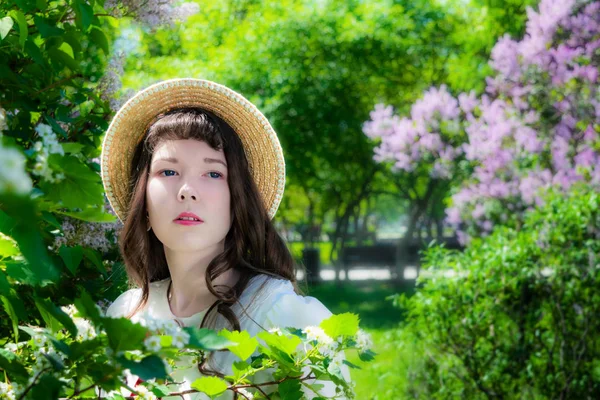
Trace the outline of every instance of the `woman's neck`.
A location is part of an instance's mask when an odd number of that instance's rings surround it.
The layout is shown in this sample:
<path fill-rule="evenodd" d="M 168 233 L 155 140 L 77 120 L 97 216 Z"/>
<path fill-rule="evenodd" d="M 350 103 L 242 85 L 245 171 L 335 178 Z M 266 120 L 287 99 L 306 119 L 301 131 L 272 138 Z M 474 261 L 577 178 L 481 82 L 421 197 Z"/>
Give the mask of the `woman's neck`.
<path fill-rule="evenodd" d="M 176 317 L 188 317 L 205 310 L 211 306 L 217 299 L 209 290 L 205 278 L 206 270 L 209 264 L 218 254 L 222 253 L 223 250 L 222 245 L 217 247 L 198 252 L 180 252 L 170 251 L 165 248 L 165 254 L 171 277 L 170 298 L 169 302 L 171 311 Z M 213 286 L 220 285 L 232 286 L 236 283 L 239 276 L 236 270 L 230 269 L 218 277 L 213 282 Z"/>

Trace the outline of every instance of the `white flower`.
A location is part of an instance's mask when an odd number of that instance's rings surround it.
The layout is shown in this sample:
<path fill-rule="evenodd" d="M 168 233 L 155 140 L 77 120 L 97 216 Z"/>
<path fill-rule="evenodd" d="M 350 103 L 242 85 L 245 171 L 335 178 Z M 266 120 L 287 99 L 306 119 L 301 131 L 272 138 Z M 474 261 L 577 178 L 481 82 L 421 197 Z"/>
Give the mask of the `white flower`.
<path fill-rule="evenodd" d="M 13 400 L 16 398 L 15 393 L 11 384 L 3 383 L 5 382 L 0 382 L 0 399 Z"/>
<path fill-rule="evenodd" d="M 363 352 L 369 350 L 372 346 L 372 342 L 371 335 L 361 329 L 359 329 L 355 337 L 355 340 L 357 344 L 358 349 L 362 351 Z"/>
<path fill-rule="evenodd" d="M 253 394 L 248 391 L 247 390 L 243 388 L 238 388 L 240 389 L 237 389 L 239 393 L 243 395 L 246 398 L 250 400 L 252 400 L 254 398 Z"/>
<path fill-rule="evenodd" d="M 338 349 L 338 343 L 333 341 L 330 342 L 332 343 L 328 343 L 323 345 L 319 348 L 319 351 L 322 355 L 330 357 L 334 357 L 337 353 Z"/>
<path fill-rule="evenodd" d="M 268 330 L 269 333 L 272 333 L 277 335 L 280 336 L 282 335 L 282 332 L 280 328 L 279 327 L 275 327 L 273 328 Z"/>
<path fill-rule="evenodd" d="M 173 334 L 172 335 L 172 344 L 173 346 L 178 348 L 182 348 L 189 343 L 189 337 L 190 337 L 188 333 L 184 331 L 180 331 Z"/>
<path fill-rule="evenodd" d="M 0 141 L 0 193 L 6 193 L 13 192 L 20 195 L 26 195 L 32 190 L 32 183 L 31 179 L 25 170 L 26 158 L 18 149 L 4 147 Z"/>
<path fill-rule="evenodd" d="M 162 348 L 161 343 L 161 338 L 158 336 L 153 335 L 145 339 L 144 342 L 145 347 L 150 351 L 154 352 L 158 352 Z"/>
<path fill-rule="evenodd" d="M 71 304 L 67 306 L 61 306 L 61 310 L 67 314 L 72 318 L 74 317 L 74 316 L 78 311 L 74 305 L 72 304 Z"/>
<path fill-rule="evenodd" d="M 10 342 L 6 344 L 5 343 L 4 348 L 12 352 L 16 352 L 18 349 L 18 348 L 17 344 Z"/>
<path fill-rule="evenodd" d="M 316 340 L 319 344 L 324 345 L 330 344 L 334 340 L 324 332 L 322 328 L 313 326 L 308 326 L 302 331 L 307 334 L 307 339 L 310 341 Z"/>
<path fill-rule="evenodd" d="M 45 336 L 41 335 L 35 335 L 33 338 L 34 345 L 38 348 L 43 348 L 48 344 L 48 340 Z"/>
<path fill-rule="evenodd" d="M 136 386 L 135 388 L 138 394 L 138 399 L 149 400 L 155 400 L 158 398 L 144 386 L 139 385 L 141 386 Z"/>
<path fill-rule="evenodd" d="M 77 339 L 82 340 L 88 340 L 92 339 L 97 336 L 96 332 L 94 328 L 88 320 L 83 318 L 77 318 L 73 318 L 73 319 L 78 331 Z"/>
<path fill-rule="evenodd" d="M 1 107 L 0 108 L 0 136 L 2 136 L 2 131 L 6 130 L 8 127 L 7 121 L 6 118 L 6 114 L 5 110 Z"/>

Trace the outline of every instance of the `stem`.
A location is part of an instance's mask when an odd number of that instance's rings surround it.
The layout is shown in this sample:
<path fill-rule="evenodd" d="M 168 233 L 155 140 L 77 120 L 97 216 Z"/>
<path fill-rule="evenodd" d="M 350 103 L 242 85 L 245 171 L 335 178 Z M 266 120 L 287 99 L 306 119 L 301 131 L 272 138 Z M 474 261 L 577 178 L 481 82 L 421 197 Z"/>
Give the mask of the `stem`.
<path fill-rule="evenodd" d="M 26 389 L 19 397 L 17 400 L 21 400 L 25 398 L 26 395 L 32 388 L 35 384 L 37 379 L 38 379 L 41 374 L 51 369 L 52 368 L 46 368 L 42 370 L 41 370 L 34 378 L 32 382 Z"/>

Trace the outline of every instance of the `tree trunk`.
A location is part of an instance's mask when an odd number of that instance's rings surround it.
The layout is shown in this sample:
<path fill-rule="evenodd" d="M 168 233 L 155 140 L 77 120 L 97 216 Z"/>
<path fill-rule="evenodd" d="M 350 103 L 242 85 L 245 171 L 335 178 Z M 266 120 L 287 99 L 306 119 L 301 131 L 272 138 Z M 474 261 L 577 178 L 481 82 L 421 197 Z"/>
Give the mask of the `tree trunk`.
<path fill-rule="evenodd" d="M 438 240 L 442 241 L 444 238 L 444 224 L 442 219 L 441 218 L 437 218 L 436 221 L 437 234 Z"/>

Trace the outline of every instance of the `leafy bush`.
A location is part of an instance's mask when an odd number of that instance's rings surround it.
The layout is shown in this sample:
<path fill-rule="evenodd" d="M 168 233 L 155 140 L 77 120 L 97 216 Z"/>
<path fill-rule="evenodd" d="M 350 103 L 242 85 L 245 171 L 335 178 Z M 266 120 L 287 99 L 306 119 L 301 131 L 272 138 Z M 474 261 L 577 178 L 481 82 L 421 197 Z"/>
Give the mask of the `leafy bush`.
<path fill-rule="evenodd" d="M 464 252 L 452 251 L 433 245 L 426 251 L 423 270 L 432 274 L 431 278 L 419 278 L 419 291 L 409 298 L 401 294 L 395 297 L 396 304 L 407 311 L 407 320 L 403 323 L 398 346 L 416 363 L 404 370 L 405 386 L 404 391 L 407 398 L 439 399 L 456 398 L 481 399 L 501 398 L 506 399 L 600 399 L 600 321 L 597 317 L 600 313 L 600 195 L 588 186 L 577 184 L 568 194 L 560 194 L 555 190 L 548 192 L 545 207 L 527 213 L 521 230 L 498 226 L 490 237 L 475 240 Z"/>

